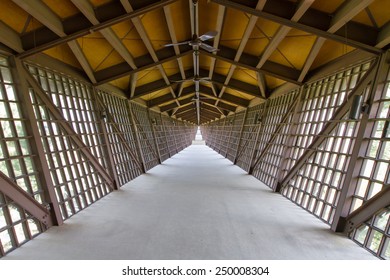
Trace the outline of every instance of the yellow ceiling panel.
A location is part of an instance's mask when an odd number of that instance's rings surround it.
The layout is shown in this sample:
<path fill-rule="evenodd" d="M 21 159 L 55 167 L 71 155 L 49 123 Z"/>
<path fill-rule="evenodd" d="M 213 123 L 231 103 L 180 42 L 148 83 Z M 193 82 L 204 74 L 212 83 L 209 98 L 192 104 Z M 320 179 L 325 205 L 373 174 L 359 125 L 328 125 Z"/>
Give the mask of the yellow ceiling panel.
<path fill-rule="evenodd" d="M 148 100 L 163 96 L 164 95 L 171 94 L 169 88 L 165 88 L 167 89 L 164 89 L 148 94 L 141 97 L 143 100 L 148 101 Z"/>
<path fill-rule="evenodd" d="M 165 15 L 162 9 L 157 9 L 143 15 L 141 20 L 144 27 L 153 46 L 154 50 L 162 49 L 164 44 L 171 43 L 171 39 L 168 28 L 166 24 L 160 24 L 165 21 Z"/>
<path fill-rule="evenodd" d="M 219 5 L 214 3 L 209 2 L 205 0 L 200 0 L 198 5 L 199 11 L 199 33 L 201 33 L 197 35 L 201 35 L 209 31 L 216 30 L 216 21 L 218 13 L 219 7 Z"/>
<path fill-rule="evenodd" d="M 280 25 L 270 21 L 259 18 L 246 45 L 243 52 L 258 56 L 261 55 L 269 43 L 271 39 L 275 34 L 280 26 Z"/>
<path fill-rule="evenodd" d="M 354 48 L 334 41 L 328 40 L 327 40 L 322 47 L 319 53 L 314 61 L 312 66 L 311 69 L 314 69 L 331 61 L 332 60 L 337 58 L 349 52 L 354 50 Z"/>
<path fill-rule="evenodd" d="M 366 10 L 363 10 L 353 18 L 353 21 L 361 23 L 366 25 L 373 26 L 374 26 L 367 13 Z"/>
<path fill-rule="evenodd" d="M 183 66 L 185 70 L 192 69 L 193 69 L 193 58 L 192 54 L 188 54 L 190 55 L 187 55 L 183 57 L 182 56 L 182 60 Z"/>
<path fill-rule="evenodd" d="M 302 69 L 307 57 L 308 56 L 315 41 L 316 37 L 314 35 L 293 29 L 292 29 L 286 37 L 282 41 L 277 48 L 270 57 L 269 60 L 283 65 L 297 69 Z M 299 51 L 296 50 L 299 49 Z"/>
<path fill-rule="evenodd" d="M 266 75 L 265 78 L 266 80 L 267 88 L 271 89 L 275 89 L 277 87 L 282 85 L 286 83 L 286 82 L 277 78 Z"/>
<path fill-rule="evenodd" d="M 113 2 L 113 0 L 89 0 L 91 3 L 95 8 L 111 2 Z"/>
<path fill-rule="evenodd" d="M 125 91 L 127 91 L 129 86 L 129 76 L 125 76 L 125 77 L 120 78 L 116 80 L 110 82 L 110 84 L 119 88 Z"/>
<path fill-rule="evenodd" d="M 96 69 L 93 70 L 97 71 L 102 70 L 104 69 L 120 63 L 124 62 L 124 60 L 120 54 L 114 50 L 112 50 L 103 60 L 98 66 Z"/>
<path fill-rule="evenodd" d="M 200 55 L 199 60 L 199 64 L 201 69 L 209 69 L 211 62 L 211 57 L 210 57 L 206 55 Z"/>
<path fill-rule="evenodd" d="M 219 74 L 225 75 L 225 77 L 228 73 L 231 66 L 231 64 L 227 62 L 219 60 L 217 60 L 215 67 L 215 72 Z"/>
<path fill-rule="evenodd" d="M 135 27 L 131 21 L 125 21 L 120 23 L 113 26 L 112 25 L 112 29 L 116 34 L 122 41 L 123 43 L 132 55 L 134 57 L 138 57 L 147 54 L 148 52 L 144 44 Z"/>
<path fill-rule="evenodd" d="M 10 27 L 18 33 L 27 32 L 38 29 L 43 25 L 37 20 L 35 18 L 29 17 L 27 13 L 17 5 L 10 0 L 0 0 L 0 15 L 1 21 Z M 26 30 L 25 30 L 26 23 L 28 24 Z"/>
<path fill-rule="evenodd" d="M 317 0 L 312 3 L 311 8 L 313 8 L 327 13 L 330 14 L 334 13 L 337 9 L 344 1 L 342 0 Z"/>
<path fill-rule="evenodd" d="M 251 100 L 255 98 L 252 96 L 237 90 L 229 89 L 231 88 L 226 88 L 225 92 L 233 95 L 239 97 L 249 100 Z M 223 96 L 222 94 L 222 98 L 223 100 Z"/>
<path fill-rule="evenodd" d="M 62 19 L 65 19 L 76 14 L 80 13 L 80 12 L 74 4 L 69 0 L 42 0 L 56 15 Z"/>
<path fill-rule="evenodd" d="M 244 53 L 250 54 L 255 56 L 259 56 L 262 54 L 269 43 L 269 39 L 267 38 L 264 38 L 260 39 L 249 39 L 247 44 L 244 49 Z"/>
<path fill-rule="evenodd" d="M 376 23 L 380 28 L 388 22 L 390 21 L 390 1 L 388 0 L 376 0 L 368 7 L 372 14 L 374 18 Z"/>
<path fill-rule="evenodd" d="M 172 60 L 170 61 L 162 64 L 162 65 L 167 75 L 170 76 L 175 74 L 179 72 L 178 64 L 177 60 Z"/>
<path fill-rule="evenodd" d="M 169 6 L 171 13 L 172 21 L 174 25 L 174 31 L 178 42 L 185 41 L 191 39 L 192 36 L 191 31 L 189 5 L 189 1 L 183 0 L 182 1 L 178 1 L 170 5 Z"/>
<path fill-rule="evenodd" d="M 257 82 L 256 72 L 248 69 L 240 68 L 237 67 L 233 74 L 232 78 L 236 79 L 249 84 L 255 85 L 259 84 Z"/>
<path fill-rule="evenodd" d="M 225 20 L 220 42 L 221 45 L 236 49 L 237 49 L 240 43 L 246 29 L 248 22 L 248 16 L 244 13 L 234 9 L 228 9 L 225 13 Z"/>
<path fill-rule="evenodd" d="M 87 59 L 91 67 L 94 71 L 103 69 L 118 63 L 124 62 L 121 56 L 117 53 L 109 42 L 99 33 L 95 32 L 84 37 L 77 39 L 77 40 Z"/>
<path fill-rule="evenodd" d="M 78 61 L 71 50 L 66 43 L 52 48 L 45 51 L 43 52 L 46 54 L 67 64 L 77 68 L 82 69 Z"/>
<path fill-rule="evenodd" d="M 151 68 L 153 69 L 149 69 L 138 72 L 137 79 L 137 87 L 151 82 L 154 81 L 162 79 L 162 77 L 160 71 L 156 68 Z"/>

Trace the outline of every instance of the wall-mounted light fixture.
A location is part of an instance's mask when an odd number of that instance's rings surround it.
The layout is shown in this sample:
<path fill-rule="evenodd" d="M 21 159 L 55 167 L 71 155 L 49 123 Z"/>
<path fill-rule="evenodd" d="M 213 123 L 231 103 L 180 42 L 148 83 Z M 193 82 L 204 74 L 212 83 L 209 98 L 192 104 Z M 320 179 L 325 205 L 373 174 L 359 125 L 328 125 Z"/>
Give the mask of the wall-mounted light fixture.
<path fill-rule="evenodd" d="M 349 113 L 349 119 L 354 120 L 358 120 L 360 116 L 360 114 L 364 112 L 367 113 L 369 112 L 369 104 L 365 103 L 363 103 L 363 96 L 361 95 L 357 95 L 355 96 L 354 96 L 351 107 Z"/>

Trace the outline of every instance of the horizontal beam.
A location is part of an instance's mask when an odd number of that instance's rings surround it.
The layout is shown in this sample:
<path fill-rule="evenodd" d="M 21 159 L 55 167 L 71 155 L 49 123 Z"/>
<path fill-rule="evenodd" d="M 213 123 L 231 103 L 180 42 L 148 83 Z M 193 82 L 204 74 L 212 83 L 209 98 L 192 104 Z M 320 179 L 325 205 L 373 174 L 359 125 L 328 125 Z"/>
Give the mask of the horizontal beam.
<path fill-rule="evenodd" d="M 127 76 L 149 69 L 154 68 L 167 62 L 169 62 L 188 55 L 192 54 L 192 50 L 187 49 L 178 55 L 175 55 L 173 51 L 169 48 L 164 48 L 156 51 L 156 55 L 159 61 L 154 62 L 149 54 L 138 57 L 133 60 L 137 68 L 133 69 L 128 63 L 123 62 L 104 69 L 96 72 L 95 76 L 97 80 L 97 85 L 99 85 Z"/>
<path fill-rule="evenodd" d="M 24 58 L 38 53 L 62 44 L 79 38 L 104 29 L 125 21 L 138 17 L 153 10 L 161 8 L 177 1 L 178 0 L 162 0 L 135 10 L 132 12 L 126 13 L 123 8 L 121 9 L 117 8 L 113 13 L 115 16 L 111 16 L 102 9 L 96 10 L 96 15 L 100 14 L 105 15 L 105 18 L 97 18 L 100 22 L 99 24 L 91 25 L 90 23 L 81 13 L 72 17 L 80 19 L 84 24 L 80 24 L 75 20 L 64 21 L 64 30 L 67 35 L 63 37 L 53 36 L 53 32 L 47 29 L 42 29 L 39 35 L 40 40 L 34 44 L 27 50 L 19 54 L 19 58 Z M 31 32 L 25 36 L 27 40 L 37 34 L 37 32 Z M 122 11 L 124 12 L 119 15 L 117 13 Z M 30 45 L 33 40 L 30 39 Z M 70 26 L 68 28 L 66 23 Z"/>
<path fill-rule="evenodd" d="M 15 202 L 16 204 L 24 209 L 48 227 L 53 225 L 50 214 L 49 210 L 42 205 L 9 178 L 4 173 L 0 171 L 0 191 L 5 195 Z"/>
<path fill-rule="evenodd" d="M 246 53 L 242 53 L 239 61 L 235 61 L 234 58 L 236 51 L 233 49 L 220 45 L 218 53 L 216 54 L 201 50 L 201 53 L 214 58 L 224 61 L 236 66 L 265 74 L 292 83 L 297 84 L 301 83 L 297 82 L 299 75 L 299 71 L 293 68 L 280 64 L 270 61 L 265 61 L 261 68 L 257 68 L 259 60 L 260 59 L 256 56 Z"/>
<path fill-rule="evenodd" d="M 313 9 L 308 9 L 301 19 L 297 22 L 292 21 L 291 18 L 295 10 L 295 6 L 293 2 L 276 0 L 268 1 L 263 10 L 260 11 L 248 6 L 229 0 L 209 0 L 212 2 L 231 8 L 236 9 L 245 13 L 275 22 L 279 24 L 310 33 L 323 38 L 328 39 L 376 54 L 384 52 L 380 49 L 375 47 L 378 35 L 378 31 L 372 27 L 354 22 L 347 22 L 348 34 L 348 40 L 346 40 L 344 28 L 340 28 L 337 32 L 333 33 L 327 32 L 327 31 L 331 25 L 332 16 L 320 11 Z"/>

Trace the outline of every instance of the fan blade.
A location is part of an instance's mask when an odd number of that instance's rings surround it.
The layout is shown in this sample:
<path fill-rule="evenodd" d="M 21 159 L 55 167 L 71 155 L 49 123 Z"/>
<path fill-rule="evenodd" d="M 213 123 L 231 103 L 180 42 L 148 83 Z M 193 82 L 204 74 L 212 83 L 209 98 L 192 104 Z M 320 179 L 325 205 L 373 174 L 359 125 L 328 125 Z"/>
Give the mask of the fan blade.
<path fill-rule="evenodd" d="M 188 44 L 190 41 L 187 41 L 183 42 L 175 43 L 167 44 L 163 45 L 164 47 L 175 46 Z"/>
<path fill-rule="evenodd" d="M 203 43 L 201 43 L 200 46 L 202 48 L 209 52 L 215 52 L 219 50 L 207 44 Z"/>
<path fill-rule="evenodd" d="M 170 80 L 170 83 L 179 83 L 188 81 L 192 81 L 188 79 L 184 79 L 186 80 Z"/>
<path fill-rule="evenodd" d="M 208 40 L 213 38 L 219 33 L 216 31 L 210 31 L 200 36 L 199 39 L 202 41 Z"/>

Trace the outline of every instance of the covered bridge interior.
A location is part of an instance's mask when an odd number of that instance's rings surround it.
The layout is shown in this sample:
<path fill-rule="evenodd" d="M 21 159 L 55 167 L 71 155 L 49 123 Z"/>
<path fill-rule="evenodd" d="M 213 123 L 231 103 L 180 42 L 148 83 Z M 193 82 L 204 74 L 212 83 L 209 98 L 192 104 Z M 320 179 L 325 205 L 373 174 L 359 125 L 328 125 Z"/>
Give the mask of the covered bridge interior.
<path fill-rule="evenodd" d="M 199 155 L 218 154 L 220 159 L 226 158 L 268 191 L 259 194 L 259 203 L 271 193 L 279 193 L 278 199 L 257 214 L 270 217 L 279 213 L 267 209 L 294 207 L 313 219 L 321 221 L 332 235 L 351 239 L 358 250 L 381 259 L 390 259 L 390 59 L 388 50 L 390 42 L 390 1 L 386 0 L 146 0 L 0 0 L 0 257 L 11 257 L 51 230 L 55 231 L 86 211 L 94 211 L 90 206 L 122 192 L 125 187 L 148 174 L 154 176 L 173 162 L 182 158 L 182 165 L 170 179 L 174 185 L 184 174 L 208 176 L 201 189 L 211 197 L 217 194 L 204 186 L 225 185 L 227 179 Z M 206 146 L 192 145 L 199 127 Z M 244 254 L 224 256 L 240 258 L 260 257 Z M 279 258 L 293 258 L 281 249 Z M 239 187 L 241 176 L 238 172 L 235 177 Z M 199 258 L 219 257 L 199 254 Z M 248 224 L 240 225 L 250 227 L 251 220 L 246 216 Z M 270 253 L 263 258 L 278 258 Z M 311 256 L 297 253 L 296 258 Z M 166 189 L 178 193 L 181 189 Z M 190 217 L 195 212 L 185 211 Z"/>

